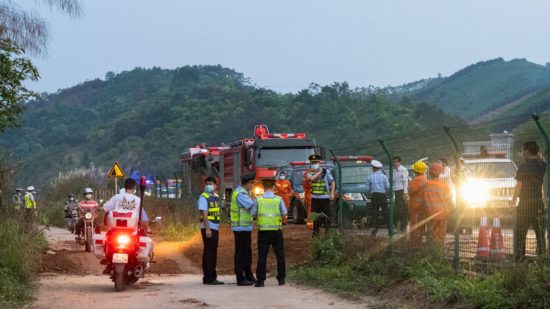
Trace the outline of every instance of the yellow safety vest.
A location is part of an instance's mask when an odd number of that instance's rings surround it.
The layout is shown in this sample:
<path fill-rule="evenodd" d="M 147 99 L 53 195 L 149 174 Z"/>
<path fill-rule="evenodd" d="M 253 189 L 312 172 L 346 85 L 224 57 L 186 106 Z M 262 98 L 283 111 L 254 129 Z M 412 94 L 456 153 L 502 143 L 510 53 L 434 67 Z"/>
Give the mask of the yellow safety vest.
<path fill-rule="evenodd" d="M 220 221 L 220 216 L 219 197 L 215 194 L 211 195 L 205 192 L 200 195 L 202 196 L 206 199 L 208 207 L 208 220 L 212 222 L 213 223 L 219 223 Z"/>
<path fill-rule="evenodd" d="M 327 189 L 327 185 L 325 182 L 325 178 L 322 174 L 311 183 L 312 191 L 312 195 L 327 195 L 330 193 Z M 316 172 L 311 171 L 313 172 L 310 172 L 310 177 L 316 173 Z"/>
<path fill-rule="evenodd" d="M 279 196 L 275 196 L 272 198 L 258 197 L 257 200 L 258 208 L 257 213 L 257 217 L 258 227 L 260 231 L 273 231 L 282 229 L 282 215 L 280 209 L 281 199 Z"/>
<path fill-rule="evenodd" d="M 253 219 L 250 211 L 244 208 L 238 206 L 237 201 L 237 196 L 240 194 L 249 194 L 243 187 L 238 187 L 233 191 L 230 208 L 231 225 L 234 227 L 247 227 L 252 225 Z"/>
<path fill-rule="evenodd" d="M 32 193 L 26 193 L 24 197 L 25 207 L 27 209 L 31 209 L 35 208 L 35 204 L 33 200 L 31 200 Z"/>

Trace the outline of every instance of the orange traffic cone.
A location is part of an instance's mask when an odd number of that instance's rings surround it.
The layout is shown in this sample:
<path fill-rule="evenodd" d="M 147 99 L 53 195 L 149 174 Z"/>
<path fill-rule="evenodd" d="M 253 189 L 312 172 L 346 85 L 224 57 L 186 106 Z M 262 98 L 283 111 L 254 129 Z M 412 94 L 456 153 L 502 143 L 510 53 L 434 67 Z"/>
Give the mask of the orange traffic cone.
<path fill-rule="evenodd" d="M 489 241 L 489 236 L 487 224 L 487 217 L 483 216 L 482 218 L 481 216 L 481 222 L 479 230 L 479 234 L 478 238 L 477 249 L 476 258 L 479 258 L 484 259 L 488 258 L 490 254 Z"/>
<path fill-rule="evenodd" d="M 496 216 L 493 220 L 493 226 L 491 230 L 490 249 L 490 256 L 492 260 L 500 260 L 504 259 L 503 244 L 503 239 L 500 224 L 500 218 Z"/>

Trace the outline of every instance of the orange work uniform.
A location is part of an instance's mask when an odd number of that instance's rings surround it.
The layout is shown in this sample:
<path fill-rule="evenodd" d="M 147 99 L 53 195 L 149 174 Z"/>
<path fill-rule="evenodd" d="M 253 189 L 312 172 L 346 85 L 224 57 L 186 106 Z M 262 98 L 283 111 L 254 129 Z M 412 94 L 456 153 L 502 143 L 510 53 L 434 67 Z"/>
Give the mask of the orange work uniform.
<path fill-rule="evenodd" d="M 290 181 L 286 179 L 277 179 L 275 183 L 275 194 L 281 197 L 283 200 L 287 209 L 288 210 L 290 206 L 290 196 L 292 192 L 292 189 Z"/>
<path fill-rule="evenodd" d="M 451 191 L 448 185 L 445 181 L 438 178 L 426 180 L 424 191 L 425 207 L 426 215 L 429 219 L 428 224 L 429 233 L 431 241 L 443 242 L 445 238 L 448 217 L 452 207 L 452 196 Z"/>
<path fill-rule="evenodd" d="M 411 244 L 415 246 L 419 245 L 422 241 L 422 236 L 424 229 L 425 225 L 421 223 L 425 217 L 424 208 L 425 210 L 425 201 L 424 203 L 425 195 L 424 191 L 427 180 L 426 176 L 423 174 L 418 174 L 410 183 L 408 187 L 409 199 L 408 210 L 410 229 L 409 239 Z"/>
<path fill-rule="evenodd" d="M 307 212 L 308 217 L 311 212 L 311 207 L 312 189 L 311 185 L 307 179 L 308 174 L 312 170 L 308 169 L 303 174 L 302 181 L 302 185 L 304 189 L 304 200 L 307 211 Z"/>

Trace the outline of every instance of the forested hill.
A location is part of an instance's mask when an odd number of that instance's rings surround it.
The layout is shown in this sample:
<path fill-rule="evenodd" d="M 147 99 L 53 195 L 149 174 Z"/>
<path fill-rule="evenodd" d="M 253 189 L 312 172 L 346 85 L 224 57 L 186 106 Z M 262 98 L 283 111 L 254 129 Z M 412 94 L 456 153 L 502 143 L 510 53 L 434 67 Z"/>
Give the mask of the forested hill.
<path fill-rule="evenodd" d="M 58 172 L 94 162 L 96 166 L 108 167 L 116 160 L 128 171 L 138 170 L 142 173 L 155 176 L 171 176 L 180 169 L 179 155 L 186 148 L 198 143 L 214 144 L 233 141 L 251 135 L 255 124 L 267 123 L 274 132 L 306 132 L 314 135 L 318 143 L 329 147 L 338 148 L 363 145 L 366 141 L 403 132 L 410 132 L 428 128 L 440 128 L 443 123 L 456 123 L 461 121 L 446 115 L 440 110 L 423 104 L 413 104 L 407 100 L 393 102 L 380 91 L 373 89 L 350 89 L 346 83 L 337 83 L 327 86 L 314 85 L 295 94 L 281 94 L 255 86 L 241 74 L 220 66 L 189 66 L 172 70 L 139 68 L 118 74 L 108 73 L 104 80 L 93 80 L 43 97 L 41 101 L 30 103 L 24 115 L 22 128 L 11 130 L 0 136 L 0 143 L 26 161 L 21 177 L 43 185 L 50 181 Z"/>
<path fill-rule="evenodd" d="M 550 109 L 550 103 L 537 100 L 543 96 L 548 98 L 548 94 L 540 94 L 526 104 L 520 104 L 525 100 L 543 90 L 549 91 L 546 87 L 550 86 L 550 63 L 545 66 L 529 62 L 524 59 L 515 59 L 507 62 L 500 58 L 477 63 L 463 69 L 448 77 L 441 77 L 423 80 L 397 87 L 387 88 L 396 97 L 408 96 L 414 100 L 435 104 L 449 114 L 470 120 L 512 103 L 508 108 L 504 108 L 500 111 L 505 114 L 512 112 L 520 112 L 533 109 L 539 111 Z M 519 104 L 521 108 L 516 108 Z"/>

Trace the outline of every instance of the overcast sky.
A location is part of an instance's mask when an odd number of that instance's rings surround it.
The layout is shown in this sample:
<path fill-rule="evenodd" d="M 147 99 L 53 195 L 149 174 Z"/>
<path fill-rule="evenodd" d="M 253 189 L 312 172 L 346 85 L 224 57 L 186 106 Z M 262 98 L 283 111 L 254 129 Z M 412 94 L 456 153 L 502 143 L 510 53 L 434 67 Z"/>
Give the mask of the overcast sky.
<path fill-rule="evenodd" d="M 36 10 L 50 22 L 52 35 L 47 57 L 34 60 L 43 78 L 30 86 L 35 90 L 52 92 L 97 77 L 103 78 L 106 72 L 129 70 L 137 66 L 170 68 L 199 64 L 220 64 L 243 73 L 257 85 L 280 91 L 294 91 L 305 88 L 311 83 L 327 84 L 336 81 L 348 81 L 352 87 L 396 85 L 440 74 L 448 75 L 472 63 L 499 57 L 506 59 L 521 58 L 540 64 L 550 63 L 550 1 L 428 0 L 386 0 L 382 1 L 360 0 L 217 0 L 146 0 L 90 0 L 84 1 L 84 14 L 82 18 L 74 20 L 41 6 Z"/>

